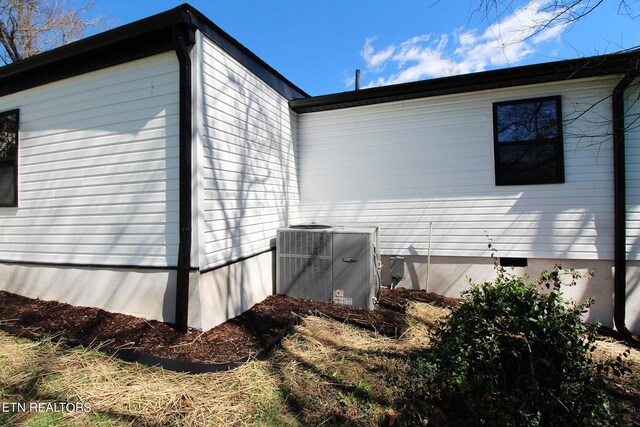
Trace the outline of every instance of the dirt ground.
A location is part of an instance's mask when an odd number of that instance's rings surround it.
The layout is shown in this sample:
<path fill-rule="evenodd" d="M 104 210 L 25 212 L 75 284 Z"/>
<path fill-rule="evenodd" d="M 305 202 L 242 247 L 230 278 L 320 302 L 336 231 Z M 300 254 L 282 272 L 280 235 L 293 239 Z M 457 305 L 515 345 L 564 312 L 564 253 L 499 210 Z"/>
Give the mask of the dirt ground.
<path fill-rule="evenodd" d="M 225 363 L 241 361 L 267 353 L 298 322 L 298 315 L 321 314 L 337 320 L 373 330 L 390 337 L 399 337 L 406 327 L 405 314 L 406 306 L 410 301 L 435 302 L 445 306 L 455 306 L 459 304 L 459 300 L 425 292 L 398 288 L 393 290 L 382 289 L 380 305 L 374 310 L 360 309 L 347 306 L 326 304 L 279 295 L 271 296 L 244 313 L 206 332 L 195 330 L 182 334 L 166 323 L 117 313 L 112 313 L 96 308 L 74 306 L 54 301 L 43 301 L 0 291 L 0 323 L 26 330 L 31 335 L 46 337 L 52 335 L 69 342 L 90 346 L 102 344 L 115 349 L 127 349 L 148 355 L 194 362 L 211 363 Z"/>

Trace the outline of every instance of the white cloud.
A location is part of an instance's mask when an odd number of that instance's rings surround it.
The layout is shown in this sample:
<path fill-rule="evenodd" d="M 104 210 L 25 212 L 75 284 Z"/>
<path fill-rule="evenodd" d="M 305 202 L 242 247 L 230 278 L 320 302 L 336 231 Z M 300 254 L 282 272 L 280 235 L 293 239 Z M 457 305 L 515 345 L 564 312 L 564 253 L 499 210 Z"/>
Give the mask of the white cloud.
<path fill-rule="evenodd" d="M 351 87 L 354 85 L 355 81 L 355 77 L 353 76 L 348 76 L 346 72 L 346 70 L 343 74 L 343 79 L 344 87 L 346 88 Z"/>
<path fill-rule="evenodd" d="M 375 41 L 375 38 L 367 38 L 365 42 L 365 46 L 361 52 L 361 56 L 365 59 L 367 67 L 370 70 L 377 72 L 384 70 L 385 64 L 389 58 L 393 55 L 395 48 L 394 46 L 389 46 L 381 50 L 376 52 L 372 45 L 373 41 Z"/>
<path fill-rule="evenodd" d="M 413 37 L 397 45 L 391 44 L 379 50 L 374 47 L 375 38 L 367 38 L 361 54 L 366 63 L 368 75 L 374 75 L 364 87 L 380 86 L 437 77 L 483 71 L 490 68 L 514 65 L 523 61 L 542 48 L 544 44 L 558 38 L 566 28 L 566 23 L 559 23 L 553 26 L 545 26 L 541 23 L 548 22 L 552 15 L 548 8 L 550 0 L 531 0 L 528 4 L 497 22 L 490 25 L 483 31 L 472 29 L 455 31 L 451 34 L 424 34 Z M 383 74 L 386 69 L 392 70 Z"/>

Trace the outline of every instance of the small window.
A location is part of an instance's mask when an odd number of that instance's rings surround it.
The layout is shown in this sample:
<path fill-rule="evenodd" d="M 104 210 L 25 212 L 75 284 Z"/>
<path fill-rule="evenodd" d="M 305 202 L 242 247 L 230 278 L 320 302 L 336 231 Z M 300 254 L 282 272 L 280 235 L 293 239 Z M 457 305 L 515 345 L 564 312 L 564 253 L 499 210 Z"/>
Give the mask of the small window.
<path fill-rule="evenodd" d="M 495 169 L 496 185 L 508 185 L 564 183 L 564 170 L 561 103 L 559 96 L 552 97 L 493 103 Z"/>
<path fill-rule="evenodd" d="M 18 141 L 19 113 L 18 109 L 0 113 L 0 207 L 13 207 L 17 206 L 18 197 L 17 192 L 18 160 Z"/>

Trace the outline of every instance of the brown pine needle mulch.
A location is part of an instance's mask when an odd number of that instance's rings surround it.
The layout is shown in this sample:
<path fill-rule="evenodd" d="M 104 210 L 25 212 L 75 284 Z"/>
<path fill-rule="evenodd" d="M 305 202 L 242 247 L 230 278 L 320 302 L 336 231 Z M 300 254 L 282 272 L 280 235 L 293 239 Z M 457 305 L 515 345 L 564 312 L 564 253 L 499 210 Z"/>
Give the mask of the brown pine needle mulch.
<path fill-rule="evenodd" d="M 0 291 L 0 323 L 7 324 L 29 331 L 30 335 L 45 337 L 55 336 L 67 341 L 88 346 L 104 345 L 117 349 L 128 349 L 148 355 L 193 362 L 212 363 L 224 363 L 237 361 L 261 355 L 270 350 L 299 320 L 299 315 L 318 314 L 343 322 L 349 323 L 394 338 L 400 337 L 406 328 L 405 314 L 411 301 L 432 302 L 442 306 L 458 306 L 459 300 L 421 291 L 397 288 L 393 290 L 382 289 L 380 306 L 373 310 L 360 309 L 346 306 L 326 304 L 279 295 L 271 296 L 244 313 L 206 332 L 194 330 L 184 334 L 164 323 L 89 307 L 80 307 L 53 301 L 38 300 Z"/>

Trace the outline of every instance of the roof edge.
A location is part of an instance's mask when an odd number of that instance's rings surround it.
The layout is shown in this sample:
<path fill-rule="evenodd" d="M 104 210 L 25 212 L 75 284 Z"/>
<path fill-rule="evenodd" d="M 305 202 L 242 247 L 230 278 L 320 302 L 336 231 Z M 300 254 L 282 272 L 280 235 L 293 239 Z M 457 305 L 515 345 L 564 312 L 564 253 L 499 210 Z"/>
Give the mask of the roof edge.
<path fill-rule="evenodd" d="M 172 27 L 183 26 L 201 31 L 271 87 L 289 100 L 304 98 L 309 96 L 243 45 L 221 29 L 195 8 L 186 3 L 167 11 L 87 37 L 8 65 L 0 68 L 0 96 L 6 95 L 96 70 L 142 58 L 173 49 Z"/>
<path fill-rule="evenodd" d="M 316 112 L 411 99 L 500 88 L 581 78 L 625 73 L 630 69 L 638 68 L 640 63 L 640 49 L 628 52 L 543 63 L 426 80 L 311 97 L 306 99 L 294 100 L 289 103 L 291 109 L 298 113 Z"/>
<path fill-rule="evenodd" d="M 87 37 L 24 59 L 4 66 L 0 68 L 0 78 L 8 77 L 38 67 L 44 66 L 49 64 L 53 61 L 58 61 L 64 59 L 124 40 L 129 40 L 148 32 L 155 30 L 180 22 L 184 22 L 183 11 L 180 6 L 162 13 Z"/>

